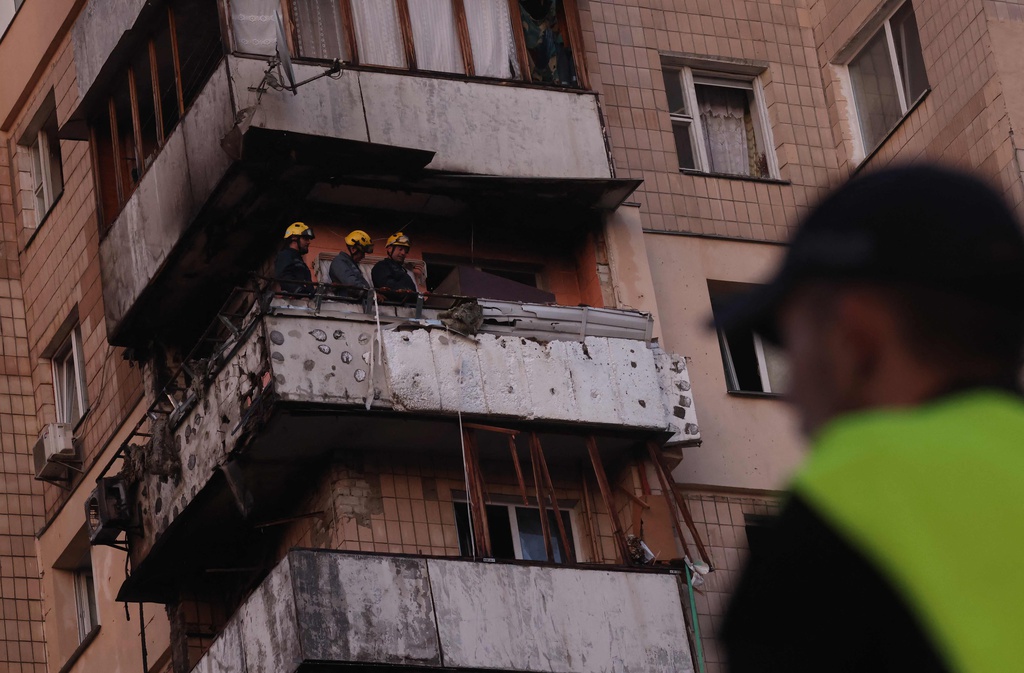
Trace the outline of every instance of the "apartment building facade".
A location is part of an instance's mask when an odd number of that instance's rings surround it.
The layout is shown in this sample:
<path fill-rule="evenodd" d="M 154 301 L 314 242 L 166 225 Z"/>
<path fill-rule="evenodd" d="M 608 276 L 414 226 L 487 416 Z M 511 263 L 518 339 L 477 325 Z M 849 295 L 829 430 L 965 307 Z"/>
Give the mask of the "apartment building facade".
<path fill-rule="evenodd" d="M 330 664 L 512 670 L 724 670 L 714 633 L 739 566 L 800 457 L 799 439 L 780 400 L 785 368 L 755 334 L 716 334 L 705 327 L 717 300 L 761 278 L 779 257 L 791 227 L 823 191 L 851 173 L 898 160 L 939 159 L 977 168 L 1021 210 L 1024 193 L 1013 132 L 1023 101 L 1020 5 L 986 0 L 967 2 L 616 2 L 172 0 L 165 2 L 0 2 L 0 62 L 25 64 L 0 78 L 0 216 L 3 226 L 0 415 L 7 524 L 0 536 L 0 605 L 7 667 L 27 671 L 295 670 Z M 347 232 L 360 227 L 378 241 L 402 229 L 414 240 L 409 269 L 429 299 L 404 305 L 351 301 L 320 285 L 312 299 L 272 294 L 272 259 L 285 225 L 299 219 L 318 234 L 307 260 L 320 282 Z M 661 562 L 688 555 L 715 568 L 690 595 L 685 566 L 636 565 L 644 551 L 626 536 L 640 537 Z M 69 446 L 48 457 L 41 433 L 56 422 L 70 428 Z"/>
<path fill-rule="evenodd" d="M 785 365 L 753 334 L 716 334 L 705 326 L 719 298 L 765 278 L 780 256 L 793 226 L 825 189 L 854 174 L 896 162 L 934 160 L 974 170 L 1001 190 L 1020 216 L 1024 214 L 1021 142 L 1021 4 L 1014 2 L 869 1 L 677 2 L 589 2 L 587 6 L 594 31 L 586 53 L 608 122 L 616 176 L 644 180 L 630 201 L 638 204 L 649 260 L 665 349 L 685 347 L 694 389 L 700 401 L 702 444 L 682 449 L 683 460 L 674 474 L 686 491 L 701 534 L 706 534 L 716 570 L 696 597 L 708 671 L 723 670 L 724 660 L 713 639 L 748 544 L 757 544 L 759 526 L 777 507 L 780 490 L 801 459 L 801 441 L 777 391 L 785 391 Z"/>

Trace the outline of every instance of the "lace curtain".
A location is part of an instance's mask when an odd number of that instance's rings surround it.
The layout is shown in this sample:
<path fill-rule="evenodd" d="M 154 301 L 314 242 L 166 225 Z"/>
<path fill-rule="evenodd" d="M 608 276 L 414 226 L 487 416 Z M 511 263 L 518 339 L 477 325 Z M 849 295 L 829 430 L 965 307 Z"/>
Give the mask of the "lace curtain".
<path fill-rule="evenodd" d="M 396 6 L 393 0 L 352 0 L 353 18 L 360 63 L 401 68 L 406 67 L 401 33 Z M 420 0 L 413 0 L 413 5 Z"/>
<path fill-rule="evenodd" d="M 479 76 L 508 79 L 512 76 L 520 76 L 515 50 L 507 0 L 465 0 L 464 4 L 469 31 L 475 74 Z"/>
<path fill-rule="evenodd" d="M 291 0 L 292 15 L 296 30 L 298 54 L 310 58 L 350 60 L 345 39 L 341 14 L 337 0 Z"/>
<path fill-rule="evenodd" d="M 465 73 L 455 22 L 455 18 L 451 0 L 414 0 L 408 3 L 412 29 L 414 46 L 418 68 L 424 70 L 459 73 Z"/>
<path fill-rule="evenodd" d="M 708 155 L 710 172 L 737 175 L 757 175 L 757 159 L 758 154 L 753 135 L 753 123 L 750 113 L 747 91 L 723 87 L 697 85 L 696 89 L 699 111 Z"/>
<path fill-rule="evenodd" d="M 230 15 L 235 44 L 238 51 L 251 54 L 271 55 L 275 53 L 277 33 L 275 13 L 280 7 L 279 0 L 232 0 L 230 4 Z"/>

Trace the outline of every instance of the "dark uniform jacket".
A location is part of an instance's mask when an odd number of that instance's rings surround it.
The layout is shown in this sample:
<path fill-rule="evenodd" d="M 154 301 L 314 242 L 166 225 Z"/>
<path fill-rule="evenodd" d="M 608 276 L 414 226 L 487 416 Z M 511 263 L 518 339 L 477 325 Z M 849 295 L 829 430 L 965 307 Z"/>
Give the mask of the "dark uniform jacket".
<path fill-rule="evenodd" d="M 346 290 L 341 290 L 340 295 L 356 298 L 361 298 L 366 294 L 359 289 L 369 290 L 370 288 L 358 265 L 347 252 L 341 251 L 333 260 L 329 269 L 329 275 L 331 282 L 346 286 Z"/>
<path fill-rule="evenodd" d="M 314 290 L 311 273 L 298 250 L 289 247 L 280 251 L 275 260 L 275 276 L 280 282 L 282 292 L 301 295 L 310 296 L 314 294 Z"/>
<path fill-rule="evenodd" d="M 374 265 L 371 273 L 374 285 L 379 290 L 390 290 L 390 292 L 383 292 L 386 298 L 393 301 L 402 301 L 417 292 L 416 285 L 406 270 L 404 265 L 388 257 L 386 257 Z"/>

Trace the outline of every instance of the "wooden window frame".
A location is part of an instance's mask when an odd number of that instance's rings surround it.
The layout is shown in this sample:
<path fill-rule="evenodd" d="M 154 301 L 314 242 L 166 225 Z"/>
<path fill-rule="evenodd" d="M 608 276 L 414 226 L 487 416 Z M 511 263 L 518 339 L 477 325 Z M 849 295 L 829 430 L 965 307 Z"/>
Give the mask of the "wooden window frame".
<path fill-rule="evenodd" d="M 577 0 L 562 0 L 559 8 L 560 18 L 564 20 L 566 35 L 570 43 L 576 75 L 580 89 L 591 90 L 586 63 L 583 31 Z M 452 5 L 457 35 L 466 77 L 476 77 L 475 68 L 464 0 L 449 0 Z M 532 82 L 518 0 L 508 0 L 510 26 L 522 82 Z M 406 67 L 399 69 L 415 72 L 434 72 L 420 70 L 417 64 L 408 0 L 394 0 L 398 16 Z M 352 65 L 361 65 L 359 51 L 354 29 L 354 15 L 350 0 L 337 0 L 343 26 L 344 37 L 350 58 L 348 62 Z M 297 27 L 292 19 L 292 0 L 279 0 L 290 52 L 295 55 L 298 42 Z"/>
<path fill-rule="evenodd" d="M 113 166 L 113 179 L 116 185 L 117 213 L 105 213 L 101 197 L 97 199 L 97 214 L 102 236 L 105 236 L 117 215 L 121 212 L 148 170 L 145 159 L 139 105 L 137 78 L 147 76 L 143 68 L 138 69 L 130 64 L 125 69 L 127 74 L 130 114 L 132 126 L 132 139 L 137 157 L 138 179 L 133 183 L 125 179 L 124 151 L 121 145 L 120 128 L 113 94 L 107 97 L 107 113 L 109 117 L 109 129 L 98 129 L 94 124 L 90 124 L 90 144 L 93 156 L 92 162 L 96 194 L 103 194 L 98 146 L 99 133 L 109 133 Z M 149 60 L 148 75 L 151 81 L 156 127 L 157 153 L 166 145 L 168 135 L 164 128 L 163 103 L 156 44 L 156 33 L 146 39 L 144 48 Z M 169 5 L 166 10 L 178 116 L 176 127 L 183 121 L 186 112 L 176 18 L 173 7 Z M 223 26 L 221 21 L 219 29 L 223 33 Z"/>

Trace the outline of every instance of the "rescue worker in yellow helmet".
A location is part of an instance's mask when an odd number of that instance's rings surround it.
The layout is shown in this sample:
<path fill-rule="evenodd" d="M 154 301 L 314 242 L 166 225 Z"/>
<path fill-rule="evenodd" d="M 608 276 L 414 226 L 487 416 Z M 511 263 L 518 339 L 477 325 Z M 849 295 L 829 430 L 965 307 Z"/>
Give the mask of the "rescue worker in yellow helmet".
<path fill-rule="evenodd" d="M 361 230 L 353 230 L 345 239 L 347 250 L 341 250 L 331 263 L 329 270 L 330 282 L 344 286 L 339 295 L 360 299 L 363 298 L 370 286 L 359 268 L 359 263 L 365 258 L 366 254 L 373 252 L 373 244 L 368 234 Z"/>
<path fill-rule="evenodd" d="M 311 228 L 302 222 L 294 222 L 286 230 L 284 236 L 286 244 L 278 253 L 275 260 L 275 278 L 279 281 L 282 292 L 302 296 L 311 296 L 315 291 L 310 270 L 303 259 L 309 250 L 310 243 L 314 238 L 314 234 Z"/>
<path fill-rule="evenodd" d="M 372 279 L 375 288 L 389 300 L 394 301 L 402 301 L 408 299 L 416 294 L 418 290 L 412 277 L 406 268 L 404 263 L 411 247 L 411 240 L 403 232 L 398 232 L 389 237 L 386 247 L 387 257 L 376 263 L 372 270 Z"/>

